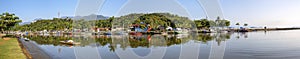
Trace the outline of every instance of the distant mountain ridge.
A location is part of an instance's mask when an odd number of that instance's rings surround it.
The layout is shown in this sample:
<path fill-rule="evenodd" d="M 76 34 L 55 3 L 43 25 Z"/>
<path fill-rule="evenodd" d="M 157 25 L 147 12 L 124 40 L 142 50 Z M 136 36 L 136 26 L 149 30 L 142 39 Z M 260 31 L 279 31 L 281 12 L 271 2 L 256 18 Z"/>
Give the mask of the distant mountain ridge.
<path fill-rule="evenodd" d="M 102 20 L 110 18 L 109 17 L 101 15 L 100 15 L 90 14 L 92 15 L 84 16 L 64 16 L 60 18 L 70 18 L 76 20 L 84 19 L 87 20 Z"/>
<path fill-rule="evenodd" d="M 60 18 L 70 18 L 76 20 L 84 19 L 87 20 L 102 20 L 110 18 L 107 16 L 100 15 L 90 14 L 92 15 L 84 16 L 64 16 Z M 19 24 L 21 25 L 30 24 L 30 23 L 40 20 L 48 20 L 46 19 L 41 18 L 37 18 L 32 21 L 30 22 L 23 22 Z"/>

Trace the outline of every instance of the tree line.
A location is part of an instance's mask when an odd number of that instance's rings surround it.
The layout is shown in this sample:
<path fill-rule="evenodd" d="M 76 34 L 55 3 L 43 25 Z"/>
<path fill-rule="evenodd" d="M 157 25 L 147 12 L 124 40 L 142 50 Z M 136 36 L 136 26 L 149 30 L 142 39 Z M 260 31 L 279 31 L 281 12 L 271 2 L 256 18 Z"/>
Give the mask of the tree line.
<path fill-rule="evenodd" d="M 230 25 L 230 21 L 228 20 L 222 19 L 221 20 L 219 16 L 216 20 L 201 19 L 199 20 L 190 20 L 189 18 L 176 15 L 168 13 L 157 13 L 141 14 L 135 13 L 118 17 L 111 17 L 107 19 L 95 20 L 86 20 L 82 19 L 78 20 L 74 20 L 70 18 L 61 18 L 45 19 L 37 20 L 29 24 L 21 25 L 18 24 L 22 22 L 22 20 L 18 19 L 20 18 L 14 15 L 16 14 L 11 14 L 6 12 L 1 15 L 0 21 L 0 25 L 1 31 L 9 31 L 7 30 L 16 31 L 33 31 L 52 30 L 56 30 L 63 31 L 75 29 L 94 28 L 108 28 L 126 26 L 130 26 L 134 24 L 141 25 L 142 27 L 146 27 L 145 23 L 146 24 L 149 24 L 151 27 L 156 28 L 160 26 L 169 26 L 175 28 L 191 28 L 196 27 L 199 29 L 208 29 L 211 27 L 225 27 Z"/>

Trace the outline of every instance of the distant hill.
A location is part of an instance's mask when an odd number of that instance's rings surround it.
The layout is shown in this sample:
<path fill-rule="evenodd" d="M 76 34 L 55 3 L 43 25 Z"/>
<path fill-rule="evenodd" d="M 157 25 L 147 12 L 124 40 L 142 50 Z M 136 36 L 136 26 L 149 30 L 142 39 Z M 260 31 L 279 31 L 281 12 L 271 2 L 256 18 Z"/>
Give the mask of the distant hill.
<path fill-rule="evenodd" d="M 29 24 L 33 22 L 35 22 L 39 20 L 46 20 L 41 18 L 37 18 L 32 21 L 30 22 L 23 22 L 18 24 L 23 25 Z"/>
<path fill-rule="evenodd" d="M 92 15 L 84 16 L 65 16 L 60 18 L 70 18 L 76 20 L 84 19 L 87 20 L 102 20 L 110 18 L 106 16 L 100 15 L 90 14 Z"/>
<path fill-rule="evenodd" d="M 166 26 L 171 26 L 171 24 L 172 23 L 173 23 L 172 25 L 177 26 L 175 27 L 179 27 L 186 28 L 193 27 L 193 25 L 190 25 L 194 22 L 187 17 L 179 16 L 174 14 L 168 13 L 145 13 L 147 14 L 139 13 L 132 13 L 134 14 L 130 14 L 119 17 L 116 17 L 112 24 L 116 27 L 120 27 L 124 25 L 129 25 L 133 23 L 137 24 L 141 24 L 138 22 L 143 22 L 148 23 L 154 26 L 155 27 L 159 26 L 160 25 L 164 25 L 169 24 Z"/>
<path fill-rule="evenodd" d="M 30 24 L 32 22 L 23 22 L 21 23 L 19 24 L 21 25 Z"/>

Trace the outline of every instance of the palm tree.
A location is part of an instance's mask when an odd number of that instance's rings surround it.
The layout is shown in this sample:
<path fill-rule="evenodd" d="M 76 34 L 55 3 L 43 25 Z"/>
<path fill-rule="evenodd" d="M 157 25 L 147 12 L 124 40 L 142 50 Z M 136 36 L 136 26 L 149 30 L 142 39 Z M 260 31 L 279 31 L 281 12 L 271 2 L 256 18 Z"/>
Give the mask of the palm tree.
<path fill-rule="evenodd" d="M 238 30 L 240 26 L 239 27 L 240 23 L 239 23 L 234 24 L 238 26 Z"/>
<path fill-rule="evenodd" d="M 245 29 L 248 25 L 246 22 L 244 25 Z"/>

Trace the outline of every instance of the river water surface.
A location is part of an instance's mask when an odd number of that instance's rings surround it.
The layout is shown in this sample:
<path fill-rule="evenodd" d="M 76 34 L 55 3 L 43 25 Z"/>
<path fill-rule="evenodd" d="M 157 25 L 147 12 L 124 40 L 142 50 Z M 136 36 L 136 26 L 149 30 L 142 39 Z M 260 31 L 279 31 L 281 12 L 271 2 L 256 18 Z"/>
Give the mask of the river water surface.
<path fill-rule="evenodd" d="M 259 32 L 237 33 L 223 33 L 201 34 L 184 34 L 161 36 L 163 35 L 115 35 L 83 36 L 60 35 L 48 36 L 37 36 L 39 35 L 25 36 L 32 41 L 27 41 L 35 44 L 39 48 L 54 59 L 116 59 L 176 59 L 300 59 L 300 41 L 299 37 L 300 33 L 300 30 L 292 30 L 288 31 L 277 31 Z M 71 39 L 82 44 L 78 45 L 72 45 L 62 44 L 58 41 L 69 40 Z"/>

